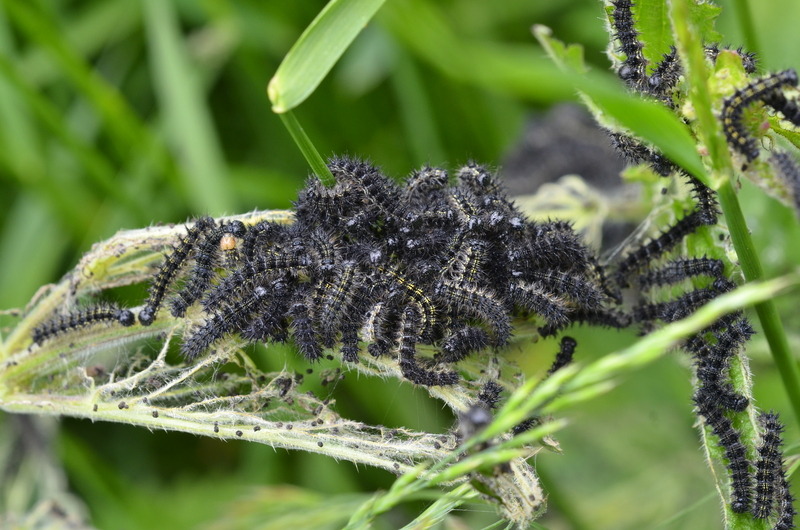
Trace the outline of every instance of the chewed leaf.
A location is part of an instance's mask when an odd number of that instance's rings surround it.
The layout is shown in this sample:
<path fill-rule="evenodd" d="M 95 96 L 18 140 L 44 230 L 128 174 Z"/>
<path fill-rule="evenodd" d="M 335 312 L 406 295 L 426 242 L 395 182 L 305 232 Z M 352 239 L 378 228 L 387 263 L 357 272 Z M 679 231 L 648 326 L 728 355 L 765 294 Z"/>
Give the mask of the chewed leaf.
<path fill-rule="evenodd" d="M 798 149 L 800 149 L 800 133 L 795 130 L 784 128 L 781 124 L 781 120 L 776 116 L 769 116 L 768 118 L 771 129 L 782 136 Z"/>
<path fill-rule="evenodd" d="M 568 68 L 577 73 L 585 73 L 587 70 L 584 60 L 584 50 L 582 45 L 578 44 L 566 44 L 559 40 L 552 37 L 552 29 L 543 25 L 535 24 L 532 29 L 533 34 L 552 60 L 562 69 Z"/>

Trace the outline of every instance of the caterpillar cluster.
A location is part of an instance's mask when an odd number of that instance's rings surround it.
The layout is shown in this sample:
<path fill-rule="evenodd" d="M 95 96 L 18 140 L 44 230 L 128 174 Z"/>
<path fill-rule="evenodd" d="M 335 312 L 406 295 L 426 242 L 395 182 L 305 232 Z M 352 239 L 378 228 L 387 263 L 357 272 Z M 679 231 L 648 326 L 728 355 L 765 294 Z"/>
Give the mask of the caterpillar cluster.
<path fill-rule="evenodd" d="M 358 362 L 362 340 L 371 356 L 394 356 L 405 379 L 422 386 L 454 385 L 460 378 L 450 366 L 477 351 L 505 346 L 512 335 L 511 318 L 520 315 L 538 318 L 555 330 L 571 324 L 573 315 L 590 319 L 609 310 L 611 290 L 595 257 L 566 222 L 530 222 L 505 195 L 495 178 L 483 167 L 471 163 L 458 171 L 458 184 L 451 185 L 446 171 L 427 167 L 413 174 L 403 186 L 397 185 L 369 163 L 350 158 L 335 158 L 328 164 L 337 181 L 330 189 L 313 177 L 299 195 L 293 224 L 264 222 L 248 227 L 238 221 L 222 223 L 210 218 L 198 219 L 166 257 L 151 281 L 148 299 L 138 315 L 140 325 L 152 325 L 163 305 L 168 304 L 174 317 L 182 318 L 193 305 L 202 307 L 202 319 L 184 334 L 181 351 L 188 362 L 203 354 L 222 338 L 235 333 L 250 342 L 292 341 L 308 361 L 320 360 L 325 349 L 338 348 L 344 362 Z M 124 324 L 113 310 L 89 310 L 46 325 L 34 336 L 39 343 L 57 330 L 65 330 L 97 320 L 117 318 Z M 417 356 L 417 345 L 433 345 L 436 355 L 424 363 Z M 560 357 L 565 363 L 575 344 L 564 338 Z"/>
<path fill-rule="evenodd" d="M 778 514 L 774 529 L 794 528 L 792 499 L 782 467 L 782 457 L 779 449 L 781 426 L 776 415 L 768 414 L 762 417 L 764 435 L 758 462 L 753 466 L 747 457 L 747 449 L 729 416 L 746 411 L 749 400 L 733 388 L 728 372 L 730 361 L 755 332 L 741 311 L 726 316 L 686 340 L 684 348 L 692 355 L 698 382 L 693 400 L 699 414 L 723 448 L 731 481 L 731 510 L 738 513 L 751 512 L 755 518 L 768 519 L 776 505 Z M 609 132 L 612 143 L 625 158 L 634 163 L 646 163 L 658 174 L 664 176 L 676 175 L 689 181 L 696 205 L 658 236 L 631 250 L 618 263 L 614 277 L 619 288 L 630 287 L 634 282 L 643 295 L 656 288 L 675 285 L 690 279 L 703 286 L 662 302 L 641 301 L 633 310 L 633 318 L 647 329 L 656 321 L 667 323 L 685 318 L 709 301 L 736 287 L 725 275 L 723 262 L 712 258 L 674 258 L 659 266 L 655 265 L 688 236 L 702 227 L 716 224 L 719 210 L 714 192 L 656 150 L 618 132 Z M 644 57 L 629 0 L 615 0 L 611 14 L 612 36 L 620 42 L 618 50 L 627 56 L 616 71 L 630 88 L 643 95 L 658 99 L 671 109 L 677 110 L 673 96 L 683 68 L 674 48 L 646 75 L 650 66 Z M 760 154 L 757 143 L 749 134 L 743 122 L 745 108 L 759 101 L 782 113 L 785 119 L 800 125 L 800 108 L 783 94 L 782 88 L 797 86 L 797 75 L 792 69 L 756 80 L 724 101 L 721 120 L 729 143 L 751 161 Z M 774 154 L 771 163 L 800 183 L 800 170 L 788 154 Z M 737 52 L 747 73 L 752 74 L 756 69 L 755 57 L 740 48 Z M 706 55 L 713 63 L 721 51 L 718 46 L 707 46 Z"/>
<path fill-rule="evenodd" d="M 313 177 L 299 195 L 293 224 L 221 222 L 208 217 L 198 219 L 166 256 L 151 282 L 148 298 L 137 317 L 142 326 L 152 325 L 165 304 L 177 319 L 191 314 L 194 325 L 184 333 L 180 351 L 189 363 L 213 347 L 216 342 L 235 333 L 249 342 L 293 342 L 301 355 L 311 363 L 336 348 L 345 362 L 358 363 L 363 342 L 369 355 L 394 357 L 405 379 L 422 386 L 454 385 L 460 378 L 453 365 L 479 350 L 506 346 L 512 334 L 511 317 L 532 316 L 541 321 L 540 335 L 555 335 L 568 326 L 584 322 L 618 328 L 681 320 L 735 285 L 725 275 L 723 262 L 712 258 L 677 258 L 664 262 L 664 257 L 700 228 L 716 224 L 720 213 L 714 192 L 656 150 L 615 131 L 611 142 L 629 161 L 647 163 L 661 176 L 677 175 L 689 182 L 696 203 L 673 224 L 605 269 L 567 222 L 534 222 L 527 219 L 506 196 L 494 175 L 474 163 L 459 169 L 455 186 L 443 169 L 425 167 L 400 186 L 369 163 L 351 158 L 334 158 L 328 165 L 337 182 L 330 189 Z M 684 347 L 693 357 L 698 383 L 693 403 L 724 451 L 731 480 L 731 510 L 764 519 L 775 516 L 777 530 L 792 528 L 794 512 L 780 453 L 780 423 L 775 415 L 763 416 L 764 437 L 757 463 L 750 463 L 741 435 L 729 417 L 747 409 L 749 400 L 734 389 L 728 372 L 731 360 L 755 331 L 740 311 L 724 317 L 687 340 Z M 673 96 L 683 70 L 674 48 L 655 66 L 645 59 L 630 0 L 614 0 L 611 15 L 614 36 L 626 57 L 616 73 L 634 90 L 675 107 Z M 759 149 L 743 125 L 744 108 L 759 101 L 772 107 L 793 122 L 800 122 L 800 109 L 783 95 L 782 88 L 798 84 L 793 70 L 764 78 L 736 92 L 723 106 L 722 121 L 729 142 L 752 161 Z M 101 322 L 134 324 L 132 312 L 103 304 L 58 317 L 33 330 L 34 343 L 40 344 L 56 335 Z M 690 280 L 704 285 L 665 302 L 641 301 L 630 314 L 621 309 L 621 290 L 636 286 L 642 293 Z M 473 432 L 485 425 L 500 399 L 501 386 L 489 380 L 463 423 Z M 549 374 L 570 363 L 577 343 L 564 336 Z M 737 50 L 748 74 L 756 70 L 754 55 Z M 792 160 L 773 156 L 784 172 L 800 175 Z M 430 360 L 417 358 L 419 345 L 431 346 L 435 353 Z M 524 432 L 539 420 L 531 418 L 515 426 L 514 433 Z M 721 49 L 708 45 L 705 55 L 714 61 Z"/>
<path fill-rule="evenodd" d="M 632 275 L 645 269 L 652 263 L 673 249 L 689 235 L 693 233 L 703 226 L 710 226 L 716 224 L 719 213 L 718 205 L 714 192 L 694 177 L 679 169 L 679 174 L 688 180 L 693 189 L 693 193 L 697 203 L 693 210 L 684 213 L 683 217 L 674 224 L 662 231 L 660 235 L 628 253 L 619 263 L 616 270 L 616 279 L 620 287 L 626 287 L 630 285 L 629 280 Z"/>
<path fill-rule="evenodd" d="M 446 171 L 430 167 L 414 173 L 403 186 L 398 186 L 366 162 L 340 157 L 329 163 L 337 183 L 329 189 L 313 178 L 299 196 L 294 224 L 261 223 L 244 234 L 239 264 L 199 297 L 208 318 L 184 340 L 182 351 L 188 360 L 197 356 L 226 334 L 237 332 L 250 341 L 280 341 L 292 336 L 301 353 L 309 360 L 318 359 L 322 350 L 340 344 L 340 352 L 346 363 L 358 361 L 360 339 L 368 343 L 367 350 L 373 356 L 394 355 L 405 378 L 424 386 L 450 385 L 459 381 L 456 371 L 422 366 L 415 353 L 418 343 L 437 347 L 434 363 L 447 366 L 488 347 L 503 347 L 511 337 L 511 317 L 521 313 L 533 313 L 551 325 L 569 323 L 571 313 L 601 309 L 608 299 L 594 257 L 568 225 L 560 222 L 532 223 L 506 198 L 495 178 L 483 167 L 471 164 L 458 171 L 458 184 L 451 187 Z"/>

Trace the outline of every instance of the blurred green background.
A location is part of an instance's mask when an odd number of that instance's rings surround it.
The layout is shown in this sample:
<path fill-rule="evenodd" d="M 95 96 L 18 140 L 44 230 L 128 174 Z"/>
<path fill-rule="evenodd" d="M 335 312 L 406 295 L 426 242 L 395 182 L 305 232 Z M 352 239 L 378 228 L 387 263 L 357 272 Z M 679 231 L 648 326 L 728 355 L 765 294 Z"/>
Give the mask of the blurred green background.
<path fill-rule="evenodd" d="M 180 222 L 195 216 L 288 207 L 308 174 L 307 165 L 277 116 L 273 115 L 264 89 L 285 53 L 326 2 L 263 0 L 1 0 L 0 5 L 0 308 L 23 307 L 41 285 L 58 280 L 90 246 L 121 229 Z M 605 19 L 599 0 L 531 0 L 389 0 L 314 94 L 294 112 L 323 156 L 346 153 L 370 158 L 392 175 L 403 175 L 425 163 L 458 165 L 471 158 L 498 166 L 521 138 L 526 120 L 575 95 L 555 90 L 546 77 L 553 68 L 530 34 L 532 23 L 550 26 L 559 40 L 584 44 L 586 59 L 593 69 L 607 71 Z M 93 524 L 101 528 L 223 528 L 248 514 L 258 520 L 270 500 L 301 507 L 304 514 L 333 495 L 390 487 L 394 475 L 316 456 L 278 451 L 257 444 L 237 443 L 67 419 L 43 428 L 73 491 L 85 502 Z M 536 461 L 550 496 L 550 511 L 540 522 L 549 529 L 721 528 L 718 500 L 693 427 L 688 361 L 678 353 L 636 374 L 609 395 L 570 412 L 571 426 L 559 436 L 565 455 L 543 454 Z M 401 383 L 352 379 L 341 383 L 332 393 L 344 413 L 370 423 L 446 431 L 454 418 L 423 393 Z M 798 264 L 796 216 L 759 192 L 752 192 L 743 201 L 770 276 Z M 768 70 L 798 66 L 800 3 L 792 0 L 758 3 L 754 16 L 762 67 Z M 756 341 L 751 347 L 759 406 L 788 411 L 779 381 L 763 342 Z M 632 334 L 577 331 L 580 359 L 593 359 L 635 339 Z M 448 528 L 480 528 L 497 520 L 490 506 L 469 505 Z M 716 27 L 735 47 L 742 43 L 732 1 L 717 1 L 724 9 Z M 556 343 L 543 341 L 519 360 L 529 371 L 547 363 Z M 424 506 L 420 502 L 381 520 L 385 528 L 396 528 Z M 797 345 L 800 326 L 793 301 L 783 300 L 790 337 Z M 27 421 L 0 415 L 8 439 L 30 427 Z M 264 356 L 277 369 L 293 359 L 289 350 Z M 788 441 L 799 439 L 792 416 L 787 411 Z M 295 485 L 311 491 L 260 489 L 275 484 Z"/>

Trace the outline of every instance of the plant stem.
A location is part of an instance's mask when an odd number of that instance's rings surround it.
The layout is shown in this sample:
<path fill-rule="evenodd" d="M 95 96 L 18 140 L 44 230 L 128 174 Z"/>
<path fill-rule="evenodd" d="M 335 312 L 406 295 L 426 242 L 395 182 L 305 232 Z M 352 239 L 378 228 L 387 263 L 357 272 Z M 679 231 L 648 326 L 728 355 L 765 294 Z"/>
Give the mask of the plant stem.
<path fill-rule="evenodd" d="M 302 153 L 310 165 L 312 170 L 319 178 L 323 185 L 329 188 L 334 186 L 336 182 L 334 177 L 328 168 L 323 159 L 307 135 L 292 111 L 287 111 L 279 114 L 284 124 Z"/>
<path fill-rule="evenodd" d="M 754 305 L 785 387 L 798 423 L 800 423 L 800 372 L 791 352 L 785 332 L 772 299 Z M 745 278 L 749 283 L 763 278 L 763 271 L 755 249 L 735 192 L 729 180 L 723 184 L 719 190 L 720 201 Z"/>

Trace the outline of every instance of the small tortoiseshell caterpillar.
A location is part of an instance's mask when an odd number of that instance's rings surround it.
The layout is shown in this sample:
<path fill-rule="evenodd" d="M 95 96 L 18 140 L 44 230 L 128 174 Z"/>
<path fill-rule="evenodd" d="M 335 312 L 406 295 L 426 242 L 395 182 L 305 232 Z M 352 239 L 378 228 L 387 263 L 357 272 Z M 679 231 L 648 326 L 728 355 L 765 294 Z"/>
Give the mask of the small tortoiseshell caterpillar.
<path fill-rule="evenodd" d="M 779 500 L 777 512 L 778 512 L 778 518 L 772 530 L 790 530 L 795 528 L 794 517 L 797 513 L 794 507 L 794 503 L 795 499 L 789 488 L 789 484 L 784 471 L 781 471 L 778 483 Z"/>
<path fill-rule="evenodd" d="M 502 387 L 493 380 L 488 380 L 483 386 L 478 396 L 478 401 L 484 404 L 487 409 L 491 410 L 497 407 L 497 404 L 500 400 L 500 394 L 502 391 Z"/>
<path fill-rule="evenodd" d="M 181 351 L 187 360 L 195 359 L 225 335 L 237 333 L 247 341 L 282 341 L 291 336 L 306 360 L 320 359 L 323 349 L 338 346 L 345 362 L 358 362 L 360 338 L 366 339 L 368 352 L 374 356 L 395 355 L 404 378 L 425 386 L 456 384 L 458 373 L 442 368 L 486 347 L 503 347 L 511 337 L 511 316 L 522 314 L 537 316 L 549 325 L 562 327 L 570 322 L 571 315 L 602 315 L 612 301 L 601 265 L 566 222 L 529 222 L 505 195 L 492 173 L 473 163 L 458 170 L 458 185 L 449 185 L 446 171 L 427 167 L 413 174 L 405 186 L 396 185 L 371 164 L 350 158 L 334 158 L 329 165 L 337 183 L 328 189 L 313 177 L 299 195 L 294 223 L 286 226 L 265 222 L 249 228 L 235 223 L 221 224 L 209 218 L 200 219 L 167 257 L 151 283 L 150 298 L 138 317 L 145 326 L 152 322 L 169 288 L 186 277 L 184 286 L 171 301 L 174 316 L 180 317 L 198 300 L 207 316 L 184 335 Z M 419 363 L 416 345 L 432 345 L 437 351 L 431 363 Z M 224 252 L 236 252 L 237 259 L 222 260 Z"/>
<path fill-rule="evenodd" d="M 677 174 L 689 180 L 696 206 L 657 237 L 631 250 L 617 263 L 614 278 L 619 288 L 629 287 L 633 279 L 643 291 L 662 285 L 673 285 L 689 278 L 704 276 L 712 278 L 712 284 L 688 292 L 674 299 L 656 303 L 646 301 L 639 304 L 634 311 L 635 320 L 648 324 L 657 319 L 670 322 L 686 317 L 702 305 L 735 286 L 725 276 L 722 261 L 705 258 L 674 258 L 658 268 L 652 266 L 698 228 L 716 224 L 720 211 L 714 192 L 657 151 L 637 139 L 615 131 L 609 131 L 612 144 L 628 160 L 634 163 L 646 163 L 660 176 Z M 741 438 L 727 414 L 745 411 L 749 405 L 748 398 L 735 390 L 728 373 L 730 360 L 755 331 L 740 311 L 724 317 L 686 341 L 686 349 L 693 355 L 699 384 L 694 399 L 698 411 L 724 448 L 731 480 L 731 510 L 738 513 L 749 512 L 753 495 L 753 477 Z M 674 98 L 684 70 L 674 47 L 653 68 L 648 78 L 648 63 L 642 54 L 643 44 L 636 28 L 630 0 L 611 1 L 614 10 L 610 13 L 612 39 L 620 42 L 617 50 L 627 56 L 617 68 L 618 74 L 633 91 L 657 99 L 677 113 L 681 110 Z M 781 113 L 786 120 L 800 126 L 800 105 L 784 96 L 783 87 L 798 85 L 797 75 L 792 69 L 752 82 L 723 103 L 721 120 L 728 142 L 750 160 L 758 156 L 759 147 L 743 125 L 744 109 L 752 103 L 761 102 Z M 794 509 L 785 474 L 771 480 L 768 469 L 774 465 L 759 461 L 754 512 L 758 519 L 770 517 L 772 500 L 779 498 L 776 530 L 793 528 Z M 790 182 L 800 182 L 800 169 L 788 155 L 778 152 L 769 161 Z M 769 417 L 767 430 L 776 434 L 766 434 L 761 452 L 777 459 L 780 469 L 780 452 L 774 440 L 781 428 L 777 418 Z M 736 49 L 746 73 L 753 74 L 756 70 L 756 57 Z M 706 58 L 715 63 L 721 50 L 717 44 L 705 47 Z M 558 327 L 550 324 L 541 333 L 557 331 Z M 800 211 L 800 191 L 795 191 L 796 203 Z M 577 313 L 570 315 L 570 323 L 580 319 Z M 794 190 L 800 190 L 800 185 L 789 185 Z M 601 314 L 615 311 L 604 308 Z"/>
<path fill-rule="evenodd" d="M 792 194 L 796 212 L 800 213 L 800 167 L 795 157 L 788 152 L 775 150 L 770 157 L 769 162 L 777 172 L 779 177 L 782 179 Z"/>
<path fill-rule="evenodd" d="M 637 321 L 646 322 L 659 319 L 667 323 L 678 321 L 691 315 L 701 306 L 720 295 L 733 289 L 736 285 L 724 278 L 717 278 L 711 286 L 688 291 L 677 299 L 659 303 L 639 305 L 634 311 Z"/>
<path fill-rule="evenodd" d="M 629 0 L 612 0 L 614 8 L 612 12 L 614 33 L 613 37 L 619 41 L 618 51 L 624 53 L 626 57 L 618 71 L 619 77 L 634 89 L 641 91 L 645 89 L 647 82 L 646 68 L 648 63 L 642 52 L 644 46 L 638 37 L 640 33 L 636 30 L 633 14 L 631 9 L 634 4 Z"/>
<path fill-rule="evenodd" d="M 704 257 L 702 258 L 679 258 L 669 261 L 662 267 L 640 276 L 639 281 L 640 286 L 644 289 L 655 286 L 670 285 L 676 284 L 686 279 L 704 275 L 719 279 L 724 271 L 724 264 L 721 260 Z"/>
<path fill-rule="evenodd" d="M 760 154 L 756 139 L 749 134 L 742 120 L 744 111 L 750 104 L 760 101 L 774 101 L 776 91 L 785 86 L 797 86 L 798 82 L 797 74 L 792 68 L 757 80 L 737 91 L 729 98 L 724 101 L 721 117 L 724 131 L 729 143 L 746 157 L 749 162 L 753 160 Z"/>
<path fill-rule="evenodd" d="M 196 221 L 194 226 L 187 230 L 187 234 L 178 246 L 174 247 L 172 252 L 168 254 L 157 275 L 152 281 L 150 289 L 150 296 L 144 308 L 139 313 L 138 317 L 141 324 L 146 326 L 152 324 L 160 307 L 167 290 L 194 248 L 196 242 L 202 235 L 215 226 L 214 219 L 207 217 Z"/>
<path fill-rule="evenodd" d="M 219 264 L 218 250 L 230 251 L 236 248 L 235 237 L 242 238 L 246 231 L 245 225 L 240 221 L 235 221 L 213 228 L 204 236 L 194 250 L 194 265 L 190 279 L 184 288 L 179 291 L 171 301 L 171 314 L 176 317 L 183 317 L 188 307 L 195 303 L 209 287 Z M 203 224 L 198 230 L 202 233 L 205 224 Z"/>
<path fill-rule="evenodd" d="M 794 519 L 796 512 L 793 505 L 795 499 L 789 489 L 781 450 L 783 426 L 780 422 L 776 413 L 770 412 L 761 414 L 759 419 L 763 428 L 762 443 L 758 448 L 759 459 L 756 463 L 756 492 L 753 513 L 754 517 L 760 519 L 766 519 L 777 513 L 774 530 L 787 530 L 795 528 Z"/>
<path fill-rule="evenodd" d="M 468 326 L 456 331 L 446 340 L 442 344 L 439 352 L 433 357 L 437 360 L 448 363 L 457 362 L 464 359 L 471 353 L 481 351 L 490 345 L 490 337 L 483 329 L 471 326 Z"/>
<path fill-rule="evenodd" d="M 648 243 L 629 253 L 617 266 L 617 281 L 621 287 L 628 286 L 628 277 L 634 272 L 644 267 L 652 261 L 657 259 L 680 243 L 686 236 L 696 231 L 699 227 L 704 225 L 703 219 L 699 211 L 695 210 L 687 214 L 673 225 Z"/>
<path fill-rule="evenodd" d="M 551 322 L 540 328 L 539 332 L 541 336 L 548 337 L 557 335 L 559 331 L 570 325 L 586 323 L 620 330 L 629 327 L 633 321 L 632 315 L 616 309 L 608 309 L 584 311 L 580 310 L 570 314 L 568 321 L 563 323 Z"/>

